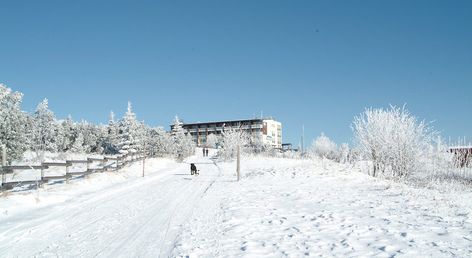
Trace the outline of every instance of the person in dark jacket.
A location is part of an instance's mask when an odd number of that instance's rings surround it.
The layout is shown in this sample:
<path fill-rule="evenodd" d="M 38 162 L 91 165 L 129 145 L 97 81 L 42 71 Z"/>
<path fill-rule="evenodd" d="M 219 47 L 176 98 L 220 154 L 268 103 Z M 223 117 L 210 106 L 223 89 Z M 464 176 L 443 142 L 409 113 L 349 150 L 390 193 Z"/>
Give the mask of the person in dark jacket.
<path fill-rule="evenodd" d="M 208 157 L 209 151 L 210 150 L 206 149 L 205 150 L 206 155 L 204 156 Z"/>

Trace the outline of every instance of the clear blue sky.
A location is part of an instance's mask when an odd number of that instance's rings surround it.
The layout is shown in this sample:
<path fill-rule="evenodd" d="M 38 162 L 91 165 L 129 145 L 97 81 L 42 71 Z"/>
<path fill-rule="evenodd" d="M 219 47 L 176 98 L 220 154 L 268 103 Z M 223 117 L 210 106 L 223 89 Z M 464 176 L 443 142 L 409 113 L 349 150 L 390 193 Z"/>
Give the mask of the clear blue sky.
<path fill-rule="evenodd" d="M 446 138 L 464 136 L 472 141 L 472 1 L 246 1 L 15 1 L 0 2 L 0 81 L 25 94 L 23 108 L 31 112 L 40 100 L 47 97 L 53 110 L 60 119 L 71 113 L 74 119 L 106 123 L 110 109 L 121 116 L 126 109 L 127 101 L 132 101 L 138 117 L 150 124 L 167 126 L 176 114 L 188 122 L 224 119 L 250 118 L 263 112 L 280 120 L 284 126 L 284 141 L 298 144 L 303 123 L 308 141 L 323 132 L 339 143 L 351 141 L 352 135 L 350 127 L 353 117 L 367 107 L 383 107 L 406 104 L 412 113 L 425 120 L 435 120 L 434 125 Z"/>

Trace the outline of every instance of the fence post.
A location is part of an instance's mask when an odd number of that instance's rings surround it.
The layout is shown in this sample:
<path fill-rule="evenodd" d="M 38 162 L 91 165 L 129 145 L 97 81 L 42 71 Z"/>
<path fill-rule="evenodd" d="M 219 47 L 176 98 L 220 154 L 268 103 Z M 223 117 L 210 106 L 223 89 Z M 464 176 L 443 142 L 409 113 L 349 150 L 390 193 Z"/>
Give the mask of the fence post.
<path fill-rule="evenodd" d="M 41 167 L 40 172 L 41 174 L 40 187 L 44 186 L 43 185 L 44 170 L 44 166 L 43 163 L 41 163 Z"/>
<path fill-rule="evenodd" d="M 1 187 L 0 189 L 3 189 L 3 187 L 6 182 L 6 174 L 4 170 L 4 168 L 6 165 L 6 157 L 7 159 L 6 152 L 6 145 L 4 144 L 0 147 L 2 147 L 2 167 L 1 171 L 2 175 Z"/>
<path fill-rule="evenodd" d="M 107 170 L 106 166 L 107 160 L 104 156 L 103 159 L 101 166 L 102 164 L 102 172 L 108 171 Z"/>
<path fill-rule="evenodd" d="M 69 174 L 70 170 L 69 166 L 70 168 L 69 164 L 70 165 L 67 161 L 66 159 L 66 184 L 70 183 L 69 182 Z"/>

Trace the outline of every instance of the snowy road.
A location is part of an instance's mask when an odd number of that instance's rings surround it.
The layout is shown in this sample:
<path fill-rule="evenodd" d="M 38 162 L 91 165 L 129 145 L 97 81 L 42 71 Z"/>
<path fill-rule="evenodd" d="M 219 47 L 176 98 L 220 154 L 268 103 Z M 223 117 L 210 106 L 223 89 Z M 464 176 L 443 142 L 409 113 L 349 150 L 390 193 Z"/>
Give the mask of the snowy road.
<path fill-rule="evenodd" d="M 193 158 L 192 162 L 199 162 L 200 176 L 196 177 L 190 176 L 188 164 L 176 164 L 173 168 L 154 173 L 144 178 L 137 178 L 115 185 L 99 192 L 94 192 L 74 198 L 64 203 L 43 208 L 21 216 L 15 216 L 10 219 L 3 220 L 0 226 L 0 257 L 159 257 L 168 257 L 174 246 L 174 243 L 182 224 L 190 217 L 195 206 L 199 205 L 201 198 L 219 176 L 219 170 L 209 159 Z"/>

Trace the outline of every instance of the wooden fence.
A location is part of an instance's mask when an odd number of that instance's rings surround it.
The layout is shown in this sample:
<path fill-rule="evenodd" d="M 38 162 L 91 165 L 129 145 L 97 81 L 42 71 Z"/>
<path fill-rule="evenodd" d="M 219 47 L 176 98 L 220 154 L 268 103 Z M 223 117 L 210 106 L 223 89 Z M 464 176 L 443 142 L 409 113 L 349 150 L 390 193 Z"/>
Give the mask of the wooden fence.
<path fill-rule="evenodd" d="M 38 165 L 0 166 L 1 182 L 0 191 L 8 190 L 18 186 L 31 185 L 35 185 L 39 187 L 50 181 L 62 181 L 68 183 L 70 178 L 108 171 L 117 171 L 132 162 L 142 160 L 146 157 L 141 154 L 129 154 L 110 157 L 105 156 L 101 158 L 88 158 L 84 160 L 67 160 L 63 162 L 44 162 Z M 39 172 L 41 177 L 36 180 L 29 180 L 7 181 L 5 176 L 23 170 L 33 170 Z M 63 167 L 64 169 L 63 174 L 57 175 L 46 175 L 46 172 L 54 167 Z M 85 164 L 87 168 L 83 171 L 70 171 L 75 164 Z"/>

